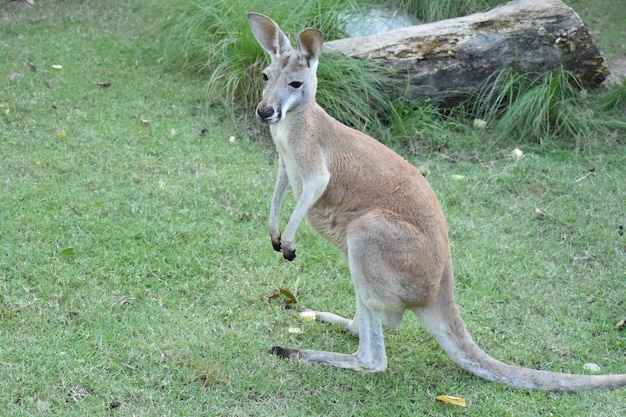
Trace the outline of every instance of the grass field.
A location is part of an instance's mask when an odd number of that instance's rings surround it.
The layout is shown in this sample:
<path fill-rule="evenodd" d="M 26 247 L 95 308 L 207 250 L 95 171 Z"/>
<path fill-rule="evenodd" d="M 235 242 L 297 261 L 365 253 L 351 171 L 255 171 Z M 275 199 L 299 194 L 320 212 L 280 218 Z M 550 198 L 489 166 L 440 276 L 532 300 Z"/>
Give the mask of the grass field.
<path fill-rule="evenodd" d="M 268 143 L 246 135 L 220 106 L 205 108 L 204 79 L 189 71 L 169 71 L 162 67 L 163 49 L 146 16 L 157 0 L 52 1 L 0 2 L 0 269 L 0 415 L 9 416 L 621 416 L 626 415 L 626 391 L 553 394 L 515 390 L 473 377 L 455 367 L 413 317 L 407 315 L 403 328 L 386 332 L 390 370 L 380 374 L 368 374 L 281 361 L 266 352 L 272 344 L 347 352 L 355 351 L 358 341 L 339 328 L 304 321 L 269 297 L 280 287 L 296 293 L 301 305 L 352 315 L 353 296 L 347 268 L 334 249 L 304 225 L 298 233 L 298 258 L 291 264 L 271 249 L 266 223 L 276 167 L 274 150 Z M 456 277 L 456 295 L 461 312 L 478 344 L 497 358 L 515 365 L 584 374 L 583 363 L 596 362 L 604 373 L 626 373 L 626 331 L 613 328 L 626 314 L 626 135 L 622 132 L 600 134 L 581 144 L 556 140 L 541 145 L 525 143 L 520 137 L 496 138 L 470 127 L 451 126 L 440 135 L 415 142 L 416 153 L 400 150 L 416 165 L 422 167 L 441 200 L 449 222 Z M 620 2 L 607 0 L 590 5 L 580 0 L 574 2 L 610 57 L 623 52 L 624 8 L 607 15 L 603 10 Z M 435 401 L 440 393 L 466 398 L 466 409 Z M 521 148 L 524 158 L 514 157 L 513 149 Z"/>

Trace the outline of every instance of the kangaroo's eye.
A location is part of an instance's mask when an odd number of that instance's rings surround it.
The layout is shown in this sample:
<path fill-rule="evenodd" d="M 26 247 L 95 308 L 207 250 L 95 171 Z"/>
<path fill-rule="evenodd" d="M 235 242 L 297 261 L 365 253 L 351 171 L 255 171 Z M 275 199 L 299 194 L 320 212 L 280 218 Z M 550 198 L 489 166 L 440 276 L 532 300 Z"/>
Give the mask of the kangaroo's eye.
<path fill-rule="evenodd" d="M 289 82 L 289 86 L 293 87 L 291 88 L 299 89 L 303 84 L 303 82 L 295 81 L 294 81 L 290 83 Z"/>
<path fill-rule="evenodd" d="M 263 73 L 262 76 L 263 82 L 267 82 L 269 79 L 266 73 Z"/>

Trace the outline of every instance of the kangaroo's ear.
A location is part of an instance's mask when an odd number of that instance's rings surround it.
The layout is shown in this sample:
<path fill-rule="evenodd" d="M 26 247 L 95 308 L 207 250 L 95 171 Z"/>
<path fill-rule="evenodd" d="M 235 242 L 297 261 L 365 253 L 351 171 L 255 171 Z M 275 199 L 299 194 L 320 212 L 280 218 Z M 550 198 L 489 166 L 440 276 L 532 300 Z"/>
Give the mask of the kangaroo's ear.
<path fill-rule="evenodd" d="M 309 28 L 302 31 L 298 36 L 299 51 L 302 58 L 307 61 L 308 66 L 311 67 L 316 66 L 322 52 L 323 36 L 322 32 L 316 29 Z"/>
<path fill-rule="evenodd" d="M 291 50 L 292 48 L 288 38 L 274 21 L 268 17 L 257 13 L 249 13 L 248 18 L 251 29 L 254 36 L 263 49 L 269 54 L 273 60 L 285 52 Z"/>

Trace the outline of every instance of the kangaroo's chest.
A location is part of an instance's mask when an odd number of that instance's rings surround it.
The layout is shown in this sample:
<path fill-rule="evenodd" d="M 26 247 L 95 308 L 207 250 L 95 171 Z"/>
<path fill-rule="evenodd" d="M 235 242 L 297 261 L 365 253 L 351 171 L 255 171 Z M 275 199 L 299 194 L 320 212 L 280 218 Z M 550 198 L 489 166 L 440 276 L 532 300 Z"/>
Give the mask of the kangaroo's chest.
<path fill-rule="evenodd" d="M 277 150 L 282 160 L 294 194 L 297 200 L 301 197 L 307 169 L 311 169 L 311 165 L 317 165 L 326 163 L 323 159 L 319 159 L 320 151 L 314 147 L 310 147 L 306 151 L 300 150 L 299 154 L 294 153 L 293 148 L 294 144 L 289 143 L 289 132 L 278 124 L 270 126 L 273 140 Z M 307 219 L 311 226 L 345 253 L 345 244 L 346 228 L 355 212 L 349 209 L 349 213 L 344 213 L 341 207 L 337 205 L 337 201 L 331 201 L 325 198 L 320 198 L 307 212 Z M 299 136 L 300 145 L 312 145 L 304 138 Z"/>
<path fill-rule="evenodd" d="M 281 123 L 270 126 L 273 141 L 277 151 L 285 166 L 285 169 L 291 186 L 296 198 L 299 198 L 302 192 L 302 181 L 301 170 L 298 162 L 289 144 L 289 130 Z"/>

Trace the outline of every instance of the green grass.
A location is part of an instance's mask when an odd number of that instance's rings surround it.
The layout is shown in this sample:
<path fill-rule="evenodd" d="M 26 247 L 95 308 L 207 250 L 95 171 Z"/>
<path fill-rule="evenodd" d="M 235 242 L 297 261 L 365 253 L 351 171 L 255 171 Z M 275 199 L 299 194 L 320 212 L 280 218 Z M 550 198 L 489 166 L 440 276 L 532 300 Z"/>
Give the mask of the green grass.
<path fill-rule="evenodd" d="M 571 72 L 561 69 L 555 73 L 550 72 L 539 75 L 519 72 L 511 68 L 502 68 L 485 80 L 482 88 L 476 94 L 477 98 L 472 105 L 475 117 L 485 121 L 487 125 L 492 126 L 495 134 L 501 137 L 517 136 L 528 142 L 543 142 L 558 138 L 573 138 L 577 141 L 586 141 L 600 134 L 606 134 L 615 129 L 626 130 L 626 126 L 621 115 L 614 116 L 610 111 L 620 108 L 624 102 L 626 84 L 614 88 L 603 94 L 591 94 L 581 86 L 576 77 Z"/>
<path fill-rule="evenodd" d="M 357 416 L 408 415 L 535 416 L 539 415 L 620 416 L 626 412 L 626 391 L 551 395 L 515 390 L 478 379 L 457 369 L 411 316 L 400 330 L 386 331 L 391 370 L 381 374 L 367 374 L 281 361 L 266 352 L 273 344 L 352 352 L 357 340 L 335 327 L 305 322 L 268 298 L 277 288 L 294 289 L 301 304 L 349 315 L 353 312 L 353 296 L 347 268 L 335 251 L 306 225 L 298 232 L 299 257 L 291 264 L 271 249 L 265 222 L 276 169 L 274 150 L 234 123 L 222 106 L 205 107 L 205 78 L 192 72 L 174 71 L 163 63 L 164 41 L 150 32 L 149 10 L 163 6 L 164 0 L 89 2 L 38 1 L 34 8 L 22 2 L 0 2 L 0 136 L 0 414 L 7 416 L 248 416 Z M 570 142 L 528 143 L 515 135 L 503 138 L 438 115 L 425 105 L 420 114 L 400 105 L 398 115 L 411 123 L 391 123 L 389 135 L 414 136 L 414 142 L 398 150 L 424 170 L 441 200 L 449 222 L 456 271 L 458 304 L 473 336 L 486 351 L 507 362 L 556 371 L 581 372 L 583 363 L 596 362 L 605 374 L 625 372 L 626 333 L 612 327 L 626 315 L 626 237 L 618 227 L 626 225 L 626 136 L 621 132 L 598 133 L 578 148 Z M 435 395 L 458 395 L 469 401 L 466 410 L 435 402 Z M 519 160 L 511 154 L 517 146 L 527 155 Z M 545 220 L 536 220 L 535 208 L 545 211 Z M 288 327 L 300 327 L 302 334 L 289 334 Z"/>
<path fill-rule="evenodd" d="M 412 14 L 418 16 L 423 22 L 431 22 L 458 17 L 481 11 L 491 6 L 503 3 L 505 1 L 495 0 L 488 1 L 484 0 L 447 0 L 433 1 L 411 0 L 396 0 L 392 2 Z"/>
<path fill-rule="evenodd" d="M 591 34 L 602 52 L 608 59 L 612 59 L 626 51 L 626 38 L 617 36 L 615 31 L 619 28 L 626 27 L 626 14 L 621 12 L 619 0 L 604 0 L 598 3 L 590 2 L 583 0 L 571 0 L 566 2 L 571 7 L 577 12 L 583 21 L 589 26 Z M 602 11 L 608 11 L 611 13 L 605 13 Z"/>

